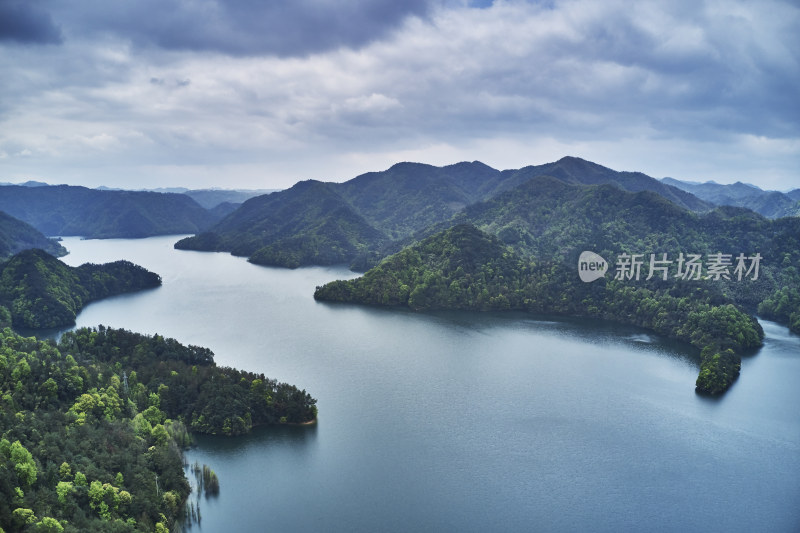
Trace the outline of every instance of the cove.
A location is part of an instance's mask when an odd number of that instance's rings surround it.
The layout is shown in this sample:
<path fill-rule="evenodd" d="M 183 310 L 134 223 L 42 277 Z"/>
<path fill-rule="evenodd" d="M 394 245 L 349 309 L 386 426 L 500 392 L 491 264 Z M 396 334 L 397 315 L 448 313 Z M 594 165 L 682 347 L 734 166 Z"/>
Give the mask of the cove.
<path fill-rule="evenodd" d="M 275 269 L 256 266 L 226 254 L 175 251 L 176 236 L 140 240 L 64 240 L 69 265 L 127 259 L 162 275 L 162 288 L 92 303 L 78 317 L 78 327 L 103 325 L 165 335 L 213 349 L 217 363 L 249 370 L 307 389 L 318 401 L 320 416 L 317 426 L 262 428 L 242 438 L 200 436 L 186 460 L 209 464 L 220 477 L 220 496 L 201 500 L 202 522 L 190 531 L 759 531 L 790 532 L 800 530 L 800 386 L 800 340 L 783 327 L 764 321 L 765 347 L 743 361 L 742 376 L 722 398 L 709 399 L 693 393 L 698 363 L 690 350 L 639 330 L 605 324 L 535 318 L 524 315 L 447 313 L 425 314 L 314 302 L 314 286 L 356 275 L 342 268 Z"/>

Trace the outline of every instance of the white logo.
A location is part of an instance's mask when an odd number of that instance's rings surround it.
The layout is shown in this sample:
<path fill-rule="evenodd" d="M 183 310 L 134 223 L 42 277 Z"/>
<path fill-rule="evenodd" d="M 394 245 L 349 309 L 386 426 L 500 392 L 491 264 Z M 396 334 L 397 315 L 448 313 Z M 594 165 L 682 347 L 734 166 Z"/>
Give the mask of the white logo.
<path fill-rule="evenodd" d="M 583 251 L 580 255 L 578 263 L 579 278 L 584 282 L 591 282 L 603 277 L 608 269 L 608 263 L 599 255 L 590 251 Z"/>

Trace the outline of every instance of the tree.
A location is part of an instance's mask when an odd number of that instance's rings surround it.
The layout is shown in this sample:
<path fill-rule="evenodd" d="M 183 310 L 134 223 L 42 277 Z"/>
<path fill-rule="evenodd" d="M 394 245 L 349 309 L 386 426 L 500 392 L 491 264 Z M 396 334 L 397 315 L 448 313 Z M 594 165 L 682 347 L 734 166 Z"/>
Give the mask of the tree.
<path fill-rule="evenodd" d="M 23 485 L 30 486 L 37 481 L 37 469 L 31 453 L 27 449 L 23 447 L 18 439 L 11 445 L 10 452 L 10 458 L 12 463 L 14 463 L 14 468 L 20 481 Z"/>

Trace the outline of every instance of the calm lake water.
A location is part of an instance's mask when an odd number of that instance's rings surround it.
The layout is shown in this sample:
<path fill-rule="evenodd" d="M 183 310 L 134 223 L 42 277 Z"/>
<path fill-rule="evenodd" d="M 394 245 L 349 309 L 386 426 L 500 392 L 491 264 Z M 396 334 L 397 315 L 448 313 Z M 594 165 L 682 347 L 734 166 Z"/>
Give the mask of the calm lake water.
<path fill-rule="evenodd" d="M 221 490 L 217 499 L 201 499 L 202 522 L 190 531 L 462 532 L 469 531 L 653 531 L 800 532 L 800 339 L 774 323 L 762 322 L 768 337 L 762 351 L 743 361 L 741 377 L 722 399 L 703 398 L 693 391 L 699 364 L 692 351 L 636 329 L 576 321 L 542 320 L 523 315 L 447 313 L 425 314 L 314 302 L 314 286 L 355 275 L 343 268 L 278 269 L 255 266 L 231 255 L 173 250 L 177 236 L 136 240 L 65 240 L 68 265 L 128 259 L 162 275 L 163 287 L 92 304 L 78 316 L 78 326 L 108 325 L 150 334 L 158 333 L 213 349 L 218 364 L 253 370 L 306 389 L 319 401 L 318 426 L 264 428 L 242 438 L 200 437 L 187 459 L 210 465 L 219 475 Z"/>

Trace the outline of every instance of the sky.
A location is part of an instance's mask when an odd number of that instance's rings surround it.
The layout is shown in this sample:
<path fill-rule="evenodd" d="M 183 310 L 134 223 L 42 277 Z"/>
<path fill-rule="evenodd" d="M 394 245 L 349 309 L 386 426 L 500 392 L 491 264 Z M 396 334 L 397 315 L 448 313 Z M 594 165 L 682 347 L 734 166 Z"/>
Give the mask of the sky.
<path fill-rule="evenodd" d="M 438 165 L 477 160 L 499 169 L 518 168 L 575 155 L 611 168 L 693 181 L 748 182 L 766 189 L 786 190 L 800 187 L 800 3 L 796 0 L 488 0 L 114 0 L 0 0 L 0 182 L 35 180 L 95 187 L 285 188 L 300 180 L 342 181 L 407 160 Z"/>

